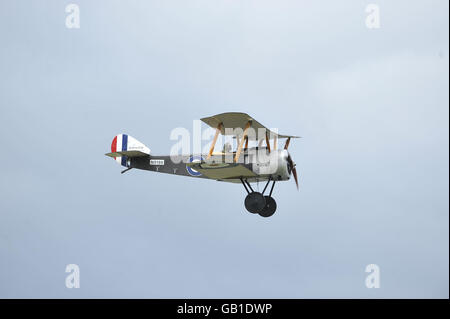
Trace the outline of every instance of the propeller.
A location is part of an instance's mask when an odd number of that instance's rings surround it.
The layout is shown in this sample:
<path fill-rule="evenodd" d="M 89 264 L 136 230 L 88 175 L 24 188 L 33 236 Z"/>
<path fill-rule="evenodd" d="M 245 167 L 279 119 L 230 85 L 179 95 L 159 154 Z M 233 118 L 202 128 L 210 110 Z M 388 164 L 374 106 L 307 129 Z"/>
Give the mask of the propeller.
<path fill-rule="evenodd" d="M 291 171 L 294 177 L 297 188 L 298 189 L 299 189 L 298 182 L 297 174 L 296 169 L 296 165 L 293 161 L 289 153 L 288 156 L 287 161 Z"/>

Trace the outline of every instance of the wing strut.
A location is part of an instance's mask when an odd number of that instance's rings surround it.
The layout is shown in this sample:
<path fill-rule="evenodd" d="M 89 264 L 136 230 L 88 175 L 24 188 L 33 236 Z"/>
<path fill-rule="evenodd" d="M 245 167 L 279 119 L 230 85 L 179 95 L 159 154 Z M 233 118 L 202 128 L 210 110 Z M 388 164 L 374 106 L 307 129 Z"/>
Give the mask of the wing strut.
<path fill-rule="evenodd" d="M 235 157 L 235 162 L 238 162 L 239 157 L 243 147 L 244 141 L 247 135 L 247 132 L 251 125 L 251 121 L 248 121 L 246 125 L 244 130 L 243 135 L 239 143 L 239 147 L 238 148 Z"/>
<path fill-rule="evenodd" d="M 284 149 L 287 150 L 290 142 L 290 139 L 292 138 L 288 137 L 285 144 Z"/>
<path fill-rule="evenodd" d="M 270 145 L 269 136 L 267 130 L 266 133 L 266 143 L 269 153 L 271 152 Z"/>
<path fill-rule="evenodd" d="M 221 131 L 222 125 L 222 123 L 219 123 L 218 127 L 216 128 L 216 132 L 207 158 L 208 160 L 211 157 L 217 141 L 217 139 Z"/>

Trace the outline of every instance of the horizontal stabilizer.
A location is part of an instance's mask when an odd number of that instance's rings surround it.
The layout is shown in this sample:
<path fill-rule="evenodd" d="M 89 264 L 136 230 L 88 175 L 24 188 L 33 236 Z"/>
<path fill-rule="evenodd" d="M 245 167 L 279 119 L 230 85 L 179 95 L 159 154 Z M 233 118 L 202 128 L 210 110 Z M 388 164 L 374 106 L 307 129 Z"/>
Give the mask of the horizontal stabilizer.
<path fill-rule="evenodd" d="M 120 157 L 124 156 L 131 157 L 139 157 L 148 156 L 149 154 L 139 151 L 120 151 L 116 152 L 107 153 L 104 155 L 115 158 L 116 157 Z"/>

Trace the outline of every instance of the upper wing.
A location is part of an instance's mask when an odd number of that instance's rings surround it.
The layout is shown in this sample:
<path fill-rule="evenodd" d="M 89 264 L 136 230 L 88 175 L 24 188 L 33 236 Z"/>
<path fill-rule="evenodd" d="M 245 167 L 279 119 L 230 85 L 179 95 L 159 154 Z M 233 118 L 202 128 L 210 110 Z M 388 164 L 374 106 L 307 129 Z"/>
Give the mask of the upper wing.
<path fill-rule="evenodd" d="M 298 138 L 298 136 L 294 136 L 278 134 L 270 130 L 247 114 L 238 112 L 228 112 L 219 114 L 209 117 L 202 118 L 201 120 L 205 123 L 213 128 L 217 129 L 221 123 L 220 130 L 222 135 L 226 135 L 225 128 L 240 128 L 244 131 L 249 121 L 251 123 L 250 127 L 254 129 L 259 134 L 259 130 L 263 130 L 270 138 L 278 137 L 279 138 Z M 231 133 L 228 133 L 228 135 L 236 135 L 236 131 Z M 255 139 L 258 137 L 253 137 Z M 252 138 L 250 135 L 249 138 Z"/>
<path fill-rule="evenodd" d="M 200 163 L 196 162 L 191 163 L 187 163 L 186 165 L 199 172 L 209 178 L 214 179 L 225 179 L 248 178 L 257 176 L 254 172 L 249 169 L 242 164 L 232 163 L 208 164 L 204 162 Z"/>

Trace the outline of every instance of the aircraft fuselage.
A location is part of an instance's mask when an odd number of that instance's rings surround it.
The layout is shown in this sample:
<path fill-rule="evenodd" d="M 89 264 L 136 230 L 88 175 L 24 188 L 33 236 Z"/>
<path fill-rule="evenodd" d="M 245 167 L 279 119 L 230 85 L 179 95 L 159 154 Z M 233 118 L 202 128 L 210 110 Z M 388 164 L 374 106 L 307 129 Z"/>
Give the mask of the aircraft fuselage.
<path fill-rule="evenodd" d="M 162 156 L 151 155 L 143 157 L 129 158 L 126 162 L 126 167 L 152 171 L 163 173 L 200 178 L 209 178 L 187 165 L 189 163 L 202 161 L 206 167 L 212 168 L 215 167 L 223 167 L 227 165 L 233 165 L 234 152 L 228 153 L 214 154 L 207 160 L 207 155 L 201 154 L 169 156 L 168 155 Z M 244 150 L 238 162 L 252 172 L 252 176 L 237 176 L 236 178 L 218 179 L 216 180 L 231 182 L 240 182 L 239 177 L 245 178 L 250 182 L 264 181 L 269 179 L 273 180 L 282 181 L 290 179 L 290 170 L 287 160 L 288 154 L 287 150 L 281 149 L 273 150 L 269 153 L 266 147 L 262 148 L 252 148 Z"/>

